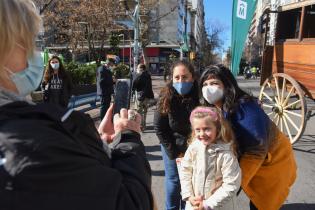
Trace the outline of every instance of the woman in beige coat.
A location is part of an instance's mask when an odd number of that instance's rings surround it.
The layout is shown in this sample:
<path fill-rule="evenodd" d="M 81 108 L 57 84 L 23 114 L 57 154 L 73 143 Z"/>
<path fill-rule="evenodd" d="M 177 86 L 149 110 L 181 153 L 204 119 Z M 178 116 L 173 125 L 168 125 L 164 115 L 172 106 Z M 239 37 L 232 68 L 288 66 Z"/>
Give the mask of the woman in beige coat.
<path fill-rule="evenodd" d="M 186 210 L 195 209 L 201 210 L 203 209 L 207 210 L 211 209 L 215 210 L 220 209 L 233 210 L 235 206 L 234 202 L 237 190 L 239 189 L 241 180 L 241 172 L 234 150 L 234 136 L 232 131 L 227 122 L 223 120 L 215 109 L 207 107 L 197 107 L 192 113 L 190 119 L 193 131 L 193 141 L 186 151 L 185 155 L 180 164 L 180 176 L 182 195 L 183 199 L 186 200 Z"/>

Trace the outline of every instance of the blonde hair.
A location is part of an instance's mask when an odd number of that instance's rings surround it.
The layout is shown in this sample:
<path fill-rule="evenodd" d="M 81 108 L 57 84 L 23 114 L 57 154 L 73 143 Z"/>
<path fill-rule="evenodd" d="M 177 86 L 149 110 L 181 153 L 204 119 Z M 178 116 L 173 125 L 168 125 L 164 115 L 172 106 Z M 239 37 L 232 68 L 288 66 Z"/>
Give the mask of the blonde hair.
<path fill-rule="evenodd" d="M 195 118 L 196 119 L 203 119 L 208 121 L 206 122 L 210 122 L 213 123 L 216 128 L 217 132 L 216 136 L 216 140 L 220 140 L 224 142 L 225 143 L 231 143 L 231 148 L 234 153 L 237 154 L 237 147 L 233 130 L 230 125 L 228 121 L 224 119 L 221 113 L 217 108 L 213 107 L 208 107 L 200 106 L 195 108 L 192 112 L 190 116 L 190 120 L 192 127 L 192 132 L 191 136 L 190 143 L 195 139 L 194 127 L 193 123 Z"/>
<path fill-rule="evenodd" d="M 35 39 L 40 27 L 40 17 L 36 10 L 35 4 L 30 0 L 0 0 L 0 40 L 0 79 L 4 79 L 4 68 L 5 62 L 8 58 L 17 44 L 22 45 L 26 50 L 28 56 L 32 54 L 34 50 L 35 46 Z"/>

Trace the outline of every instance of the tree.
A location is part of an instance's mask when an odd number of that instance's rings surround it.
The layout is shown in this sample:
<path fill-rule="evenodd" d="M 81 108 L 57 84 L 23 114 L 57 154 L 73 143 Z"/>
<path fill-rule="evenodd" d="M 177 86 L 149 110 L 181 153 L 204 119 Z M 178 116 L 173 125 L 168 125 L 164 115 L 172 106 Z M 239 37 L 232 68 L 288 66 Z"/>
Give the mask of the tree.
<path fill-rule="evenodd" d="M 222 47 L 224 43 L 222 37 L 223 32 L 225 31 L 225 27 L 220 23 L 217 21 L 209 21 L 206 26 L 206 36 L 205 45 L 202 49 L 202 56 L 203 54 L 202 62 L 204 66 L 209 66 L 207 65 L 215 64 L 218 60 L 216 51 L 219 51 Z"/>
<path fill-rule="evenodd" d="M 231 47 L 229 47 L 226 51 L 225 57 L 224 58 L 223 63 L 225 66 L 230 68 L 231 62 Z"/>
<path fill-rule="evenodd" d="M 83 52 L 88 52 L 89 56 L 89 60 L 99 60 L 99 54 L 105 55 L 105 45 L 110 45 L 110 38 L 113 33 L 117 34 L 124 30 L 123 26 L 116 24 L 115 20 L 131 19 L 124 9 L 119 3 L 119 1 L 105 0 L 65 0 L 61 1 L 53 0 L 35 0 L 35 1 L 43 16 L 44 23 L 43 24 L 46 32 L 45 42 L 45 46 L 61 45 L 65 46 L 75 54 L 79 54 Z M 140 16 L 141 22 L 139 42 L 141 47 L 144 48 L 151 43 L 149 36 L 149 29 L 151 24 L 168 15 L 169 13 L 174 11 L 176 7 L 172 8 L 159 16 L 152 19 L 150 17 L 150 11 L 159 6 L 159 3 L 165 0 L 141 0 L 140 9 Z"/>
<path fill-rule="evenodd" d="M 44 11 L 43 11 L 45 31 L 49 34 L 53 36 L 52 39 L 54 44 L 58 44 L 65 45 L 75 53 L 85 52 L 88 51 L 90 59 L 97 60 L 99 52 L 104 52 L 104 47 L 107 42 L 109 35 L 113 29 L 121 30 L 121 27 L 114 24 L 114 19 L 124 14 L 119 8 L 118 1 L 104 0 L 83 0 L 79 1 L 73 0 L 64 0 L 62 1 L 50 1 L 50 7 L 46 6 Z M 43 0 L 37 0 L 36 2 L 40 8 L 45 7 L 42 5 L 47 5 L 47 1 Z M 46 45 L 50 45 L 49 40 L 52 37 L 46 37 L 47 40 Z"/>

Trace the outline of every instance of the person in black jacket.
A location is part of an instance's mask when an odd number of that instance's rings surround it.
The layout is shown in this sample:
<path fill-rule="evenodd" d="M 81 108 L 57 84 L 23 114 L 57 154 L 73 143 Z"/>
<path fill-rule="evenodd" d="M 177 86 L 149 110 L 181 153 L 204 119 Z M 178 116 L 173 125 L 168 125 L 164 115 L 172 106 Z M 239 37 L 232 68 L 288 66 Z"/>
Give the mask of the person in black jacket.
<path fill-rule="evenodd" d="M 137 67 L 137 74 L 133 82 L 133 91 L 136 91 L 136 96 L 137 94 L 136 101 L 136 108 L 138 112 L 142 115 L 141 128 L 143 130 L 145 130 L 146 124 L 146 117 L 149 104 L 149 103 L 153 98 L 154 100 L 154 94 L 152 88 L 152 82 L 150 73 L 146 70 L 146 66 L 143 64 L 139 64 Z"/>
<path fill-rule="evenodd" d="M 101 98 L 100 117 L 100 119 L 103 119 L 105 114 L 109 107 L 111 102 L 111 97 L 114 91 L 114 86 L 113 75 L 111 71 L 111 69 L 114 65 L 114 60 L 110 58 L 109 57 L 106 64 L 98 68 L 99 76 L 99 86 Z"/>
<path fill-rule="evenodd" d="M 40 18 L 32 1 L 28 0 L 11 0 L 9 1 L 0 1 L 0 18 L 2 34 L 0 45 L 1 53 L 6 53 L 0 59 L 0 193 L 0 209 L 47 210 L 84 210 L 88 209 L 99 210 L 148 210 L 153 209 L 153 201 L 151 193 L 151 170 L 145 154 L 144 146 L 140 138 L 140 115 L 124 109 L 116 116 L 112 124 L 112 107 L 109 108 L 98 130 L 96 129 L 93 121 L 88 115 L 50 104 L 33 104 L 24 98 L 39 86 L 43 75 L 43 64 L 41 55 L 33 51 L 35 40 L 40 24 Z M 11 20 L 10 25 L 6 24 L 5 20 Z M 108 147 L 107 141 L 113 141 Z M 19 35 L 23 32 L 23 36 Z"/>
<path fill-rule="evenodd" d="M 185 61 L 179 61 L 174 63 L 171 69 L 171 81 L 161 91 L 157 110 L 154 116 L 154 123 L 156 134 L 160 141 L 165 170 L 165 187 L 166 191 L 165 208 L 166 210 L 173 209 L 184 209 L 185 202 L 181 200 L 180 191 L 180 183 L 175 159 L 179 157 L 183 157 L 187 147 L 187 143 L 191 130 L 189 118 L 191 111 L 199 104 L 198 85 L 195 75 L 194 67 L 189 63 Z"/>
<path fill-rule="evenodd" d="M 58 56 L 52 56 L 49 60 L 47 66 L 44 76 L 44 79 L 42 83 L 42 88 L 44 91 L 44 101 L 50 103 L 58 105 L 66 108 L 68 105 L 69 100 L 71 96 L 71 94 L 73 87 L 72 80 L 68 73 L 66 72 L 61 60 Z"/>

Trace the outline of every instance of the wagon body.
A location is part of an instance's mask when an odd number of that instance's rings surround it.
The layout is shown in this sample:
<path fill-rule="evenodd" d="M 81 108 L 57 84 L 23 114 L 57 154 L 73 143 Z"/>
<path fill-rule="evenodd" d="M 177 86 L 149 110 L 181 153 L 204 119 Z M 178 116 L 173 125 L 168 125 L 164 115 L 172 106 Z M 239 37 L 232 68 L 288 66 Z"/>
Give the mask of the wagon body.
<path fill-rule="evenodd" d="M 266 112 L 279 128 L 289 136 L 293 144 L 303 134 L 306 122 L 311 113 L 307 111 L 307 107 L 305 97 L 309 98 L 312 103 L 314 103 L 315 93 L 315 0 L 310 0 L 291 4 L 285 6 L 279 7 L 278 11 L 273 11 L 277 13 L 277 22 L 275 36 L 274 46 L 265 46 L 262 61 L 261 86 L 260 99 L 266 109 Z"/>

